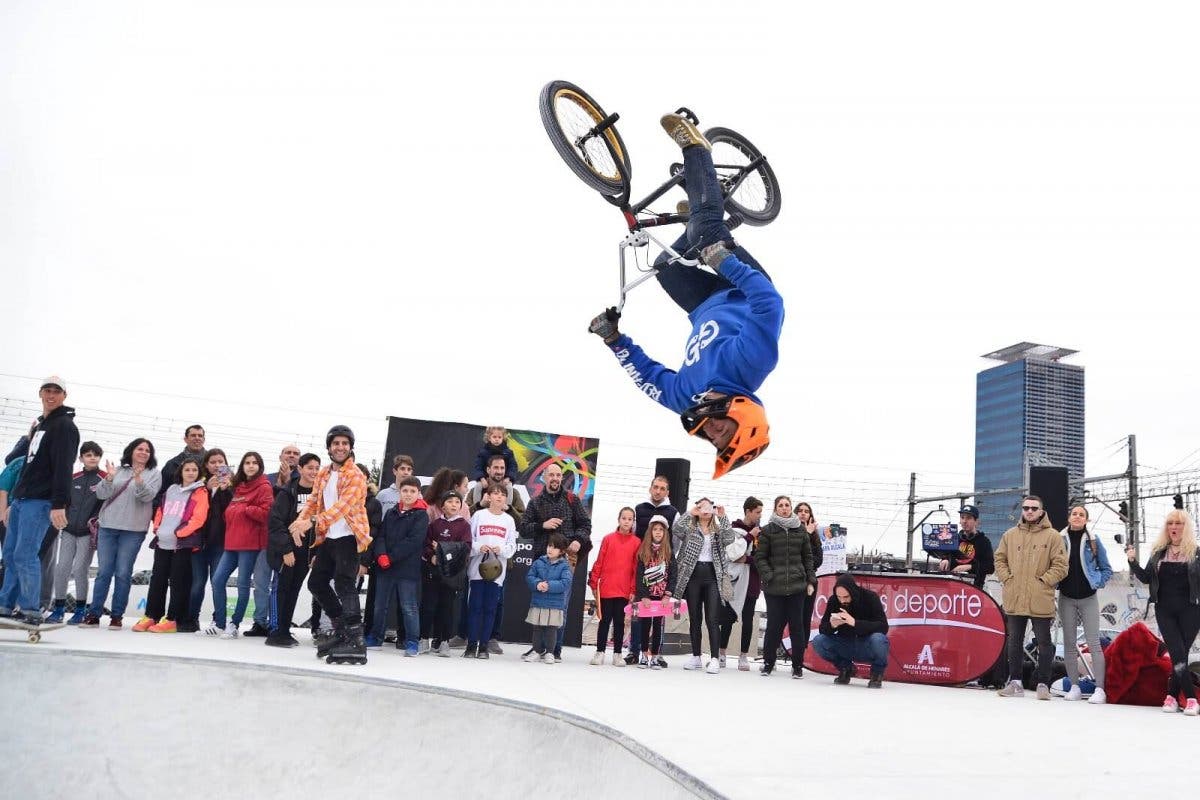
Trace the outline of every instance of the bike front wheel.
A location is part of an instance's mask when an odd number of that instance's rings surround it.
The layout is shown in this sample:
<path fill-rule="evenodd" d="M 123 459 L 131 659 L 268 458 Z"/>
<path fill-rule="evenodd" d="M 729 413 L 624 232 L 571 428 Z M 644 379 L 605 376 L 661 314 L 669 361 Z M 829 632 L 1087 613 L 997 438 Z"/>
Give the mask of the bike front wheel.
<path fill-rule="evenodd" d="M 585 91 L 567 81 L 551 81 L 540 91 L 539 106 L 541 120 L 556 150 L 576 175 L 590 187 L 605 196 L 627 195 L 631 171 L 628 152 L 614 124 L 610 124 L 597 133 L 594 129 L 609 117 Z"/>
<path fill-rule="evenodd" d="M 760 150 L 741 134 L 725 127 L 715 127 L 704 132 L 712 147 L 712 158 L 725 195 L 725 206 L 742 217 L 747 225 L 764 226 L 773 221 L 780 212 L 781 198 L 778 180 Z"/>

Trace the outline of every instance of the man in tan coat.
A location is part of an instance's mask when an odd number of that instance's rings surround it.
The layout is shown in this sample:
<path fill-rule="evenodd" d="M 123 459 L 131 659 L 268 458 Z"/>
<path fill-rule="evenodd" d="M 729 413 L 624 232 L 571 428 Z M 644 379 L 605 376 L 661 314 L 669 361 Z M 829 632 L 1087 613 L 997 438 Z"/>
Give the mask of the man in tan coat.
<path fill-rule="evenodd" d="M 1055 587 L 1067 575 L 1068 561 L 1062 538 L 1052 526 L 1039 497 L 1031 495 L 1023 498 L 1021 523 L 1005 532 L 995 552 L 995 574 L 1003 586 L 1003 609 L 1007 616 L 1007 646 L 1010 682 L 998 692 L 1003 697 L 1023 696 L 1022 671 L 1026 623 L 1031 621 L 1038 645 L 1037 696 L 1039 700 L 1050 700 L 1049 685 L 1054 652 L 1050 631 L 1055 612 Z"/>

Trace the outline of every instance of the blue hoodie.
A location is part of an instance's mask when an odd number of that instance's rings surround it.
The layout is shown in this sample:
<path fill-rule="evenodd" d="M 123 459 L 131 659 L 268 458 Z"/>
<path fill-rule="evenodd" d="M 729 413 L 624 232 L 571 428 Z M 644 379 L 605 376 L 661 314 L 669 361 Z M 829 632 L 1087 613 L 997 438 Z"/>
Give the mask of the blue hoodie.
<path fill-rule="evenodd" d="M 542 608 L 566 610 L 572 582 L 572 575 L 569 563 L 564 555 L 552 563 L 547 555 L 543 555 L 533 563 L 526 575 L 527 584 L 531 593 L 530 608 Z M 536 585 L 545 580 L 549 586 L 547 592 L 537 592 Z"/>
<path fill-rule="evenodd" d="M 671 370 L 652 359 L 625 334 L 609 346 L 633 382 L 647 396 L 676 413 L 682 413 L 710 390 L 733 396 L 742 395 L 761 405 L 754 393 L 774 368 L 778 360 L 778 342 L 784 318 L 783 300 L 769 279 L 731 254 L 721 263 L 718 272 L 736 287 L 717 292 L 688 315 L 694 327 L 685 349 L 683 365 L 677 370 Z"/>

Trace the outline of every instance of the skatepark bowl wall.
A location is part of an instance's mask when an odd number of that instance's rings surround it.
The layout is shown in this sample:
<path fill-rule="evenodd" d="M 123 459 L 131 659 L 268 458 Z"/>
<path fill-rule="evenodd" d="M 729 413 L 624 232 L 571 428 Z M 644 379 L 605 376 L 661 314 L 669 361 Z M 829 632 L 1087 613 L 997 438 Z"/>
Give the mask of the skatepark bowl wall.
<path fill-rule="evenodd" d="M 273 666 L 154 656 L 44 649 L 0 645 L 0 715 L 10 760 L 0 775 L 0 798 L 286 797 L 290 798 L 377 797 L 400 792 L 409 797 L 611 797 L 613 782 L 638 788 L 637 795 L 659 798 L 723 798 L 720 793 L 634 740 L 605 725 L 553 709 L 480 694 L 364 676 L 336 675 Z"/>

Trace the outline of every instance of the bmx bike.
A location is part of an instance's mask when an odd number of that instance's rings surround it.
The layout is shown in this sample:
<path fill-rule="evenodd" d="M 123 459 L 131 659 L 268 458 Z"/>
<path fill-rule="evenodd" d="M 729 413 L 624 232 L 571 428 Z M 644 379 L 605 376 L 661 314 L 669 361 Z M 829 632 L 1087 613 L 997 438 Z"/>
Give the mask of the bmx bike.
<path fill-rule="evenodd" d="M 639 201 L 631 202 L 631 165 L 629 153 L 616 127 L 620 114 L 609 114 L 579 86 L 558 79 L 543 86 L 539 97 L 540 118 L 557 152 L 581 180 L 622 212 L 628 231 L 619 246 L 620 296 L 616 311 L 621 312 L 629 292 L 655 275 L 659 269 L 648 256 L 642 264 L 636 252 L 653 245 L 668 256 L 664 264 L 678 263 L 698 267 L 699 262 L 690 251 L 680 253 L 651 234 L 650 229 L 688 222 L 689 215 L 682 208 L 673 213 L 651 211 L 648 207 L 684 181 L 682 163 L 671 164 L 667 180 Z M 713 159 L 722 190 L 727 217 L 725 222 L 731 230 L 741 224 L 763 227 L 779 216 L 781 200 L 778 180 L 762 152 L 743 136 L 730 128 L 712 127 L 703 132 L 712 146 Z M 638 277 L 627 281 L 626 250 L 633 248 Z M 686 115 L 695 125 L 699 122 L 689 109 L 681 108 L 677 113 Z"/>

